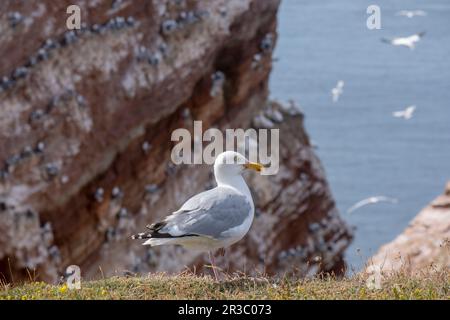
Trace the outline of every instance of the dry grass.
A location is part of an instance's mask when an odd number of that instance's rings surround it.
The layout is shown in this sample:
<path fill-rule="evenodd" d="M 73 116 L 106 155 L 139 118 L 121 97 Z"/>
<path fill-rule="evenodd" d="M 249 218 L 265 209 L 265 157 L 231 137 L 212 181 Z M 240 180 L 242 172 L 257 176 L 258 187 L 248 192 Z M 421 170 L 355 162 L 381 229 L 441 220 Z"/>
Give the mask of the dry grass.
<path fill-rule="evenodd" d="M 450 274 L 448 270 L 439 272 L 418 274 L 413 276 L 400 273 L 383 278 L 380 289 L 369 289 L 366 284 L 367 276 L 361 275 L 340 279 L 329 277 L 302 279 L 284 278 L 280 279 L 261 277 L 255 278 L 244 276 L 234 276 L 220 282 L 216 282 L 210 277 L 201 277 L 190 274 L 183 274 L 175 276 L 170 276 L 162 274 L 153 274 L 146 277 L 114 277 L 98 281 L 82 282 L 81 290 L 69 290 L 66 285 L 55 286 L 41 282 L 32 282 L 13 286 L 3 284 L 0 288 L 0 299 L 107 299 L 276 299 L 450 299 Z"/>

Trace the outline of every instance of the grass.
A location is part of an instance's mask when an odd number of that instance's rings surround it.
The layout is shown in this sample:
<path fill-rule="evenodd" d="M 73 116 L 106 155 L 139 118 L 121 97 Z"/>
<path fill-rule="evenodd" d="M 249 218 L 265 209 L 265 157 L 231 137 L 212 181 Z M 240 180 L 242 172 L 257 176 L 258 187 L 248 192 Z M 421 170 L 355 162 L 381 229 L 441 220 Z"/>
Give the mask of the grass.
<path fill-rule="evenodd" d="M 163 274 L 154 274 L 144 277 L 114 277 L 96 281 L 82 282 L 81 290 L 71 290 L 65 285 L 52 285 L 41 282 L 31 282 L 18 285 L 2 284 L 0 288 L 0 300 L 60 299 L 206 299 L 450 299 L 450 274 L 448 270 L 439 272 L 409 275 L 399 273 L 383 278 L 380 289 L 371 289 L 366 285 L 367 277 L 361 274 L 340 279 L 331 276 L 306 279 L 296 279 L 287 277 L 280 279 L 261 277 L 254 278 L 246 276 L 228 276 L 226 280 L 217 283 L 210 277 L 201 277 L 186 273 L 174 276 L 170 276 Z"/>

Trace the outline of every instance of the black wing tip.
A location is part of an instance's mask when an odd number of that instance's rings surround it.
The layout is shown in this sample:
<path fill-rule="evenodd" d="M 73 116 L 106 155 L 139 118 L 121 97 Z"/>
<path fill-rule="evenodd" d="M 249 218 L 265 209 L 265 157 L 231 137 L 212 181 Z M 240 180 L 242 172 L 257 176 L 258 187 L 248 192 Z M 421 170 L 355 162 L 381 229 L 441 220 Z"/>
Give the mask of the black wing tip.
<path fill-rule="evenodd" d="M 163 234 L 159 232 L 161 228 L 163 228 L 166 224 L 166 222 L 162 221 L 164 222 L 159 222 L 147 225 L 146 224 L 146 228 L 150 231 L 146 232 L 142 232 L 131 236 L 131 239 L 136 240 L 136 239 L 141 240 L 149 239 L 152 238 L 156 238 L 167 237 L 168 234 L 165 233 Z"/>

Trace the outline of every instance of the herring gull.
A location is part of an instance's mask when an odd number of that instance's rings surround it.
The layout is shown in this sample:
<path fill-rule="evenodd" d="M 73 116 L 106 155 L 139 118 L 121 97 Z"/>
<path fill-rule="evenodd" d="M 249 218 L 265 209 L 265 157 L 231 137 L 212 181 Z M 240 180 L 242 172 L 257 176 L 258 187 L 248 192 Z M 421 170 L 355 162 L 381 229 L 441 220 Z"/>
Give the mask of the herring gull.
<path fill-rule="evenodd" d="M 214 265 L 214 259 L 211 251 L 227 247 L 241 240 L 249 230 L 254 218 L 254 205 L 250 190 L 241 174 L 246 169 L 251 169 L 261 172 L 263 168 L 261 164 L 249 161 L 239 153 L 231 151 L 226 151 L 217 156 L 214 165 L 214 171 L 217 187 L 198 194 L 187 200 L 179 209 L 168 216 L 162 221 L 147 226 L 148 231 L 131 236 L 135 239 L 142 239 L 146 240 L 143 245 L 157 246 L 162 245 L 181 245 L 186 248 L 209 252 L 213 271 L 217 281 L 218 277 Z"/>

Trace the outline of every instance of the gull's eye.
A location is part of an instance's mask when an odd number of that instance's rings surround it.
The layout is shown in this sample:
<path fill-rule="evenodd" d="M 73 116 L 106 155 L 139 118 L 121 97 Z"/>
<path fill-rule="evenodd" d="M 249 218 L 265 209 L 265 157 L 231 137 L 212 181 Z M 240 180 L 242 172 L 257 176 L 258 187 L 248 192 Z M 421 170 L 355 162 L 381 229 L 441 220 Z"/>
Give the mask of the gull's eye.
<path fill-rule="evenodd" d="M 234 156 L 234 162 L 237 163 L 238 163 L 238 156 Z"/>

